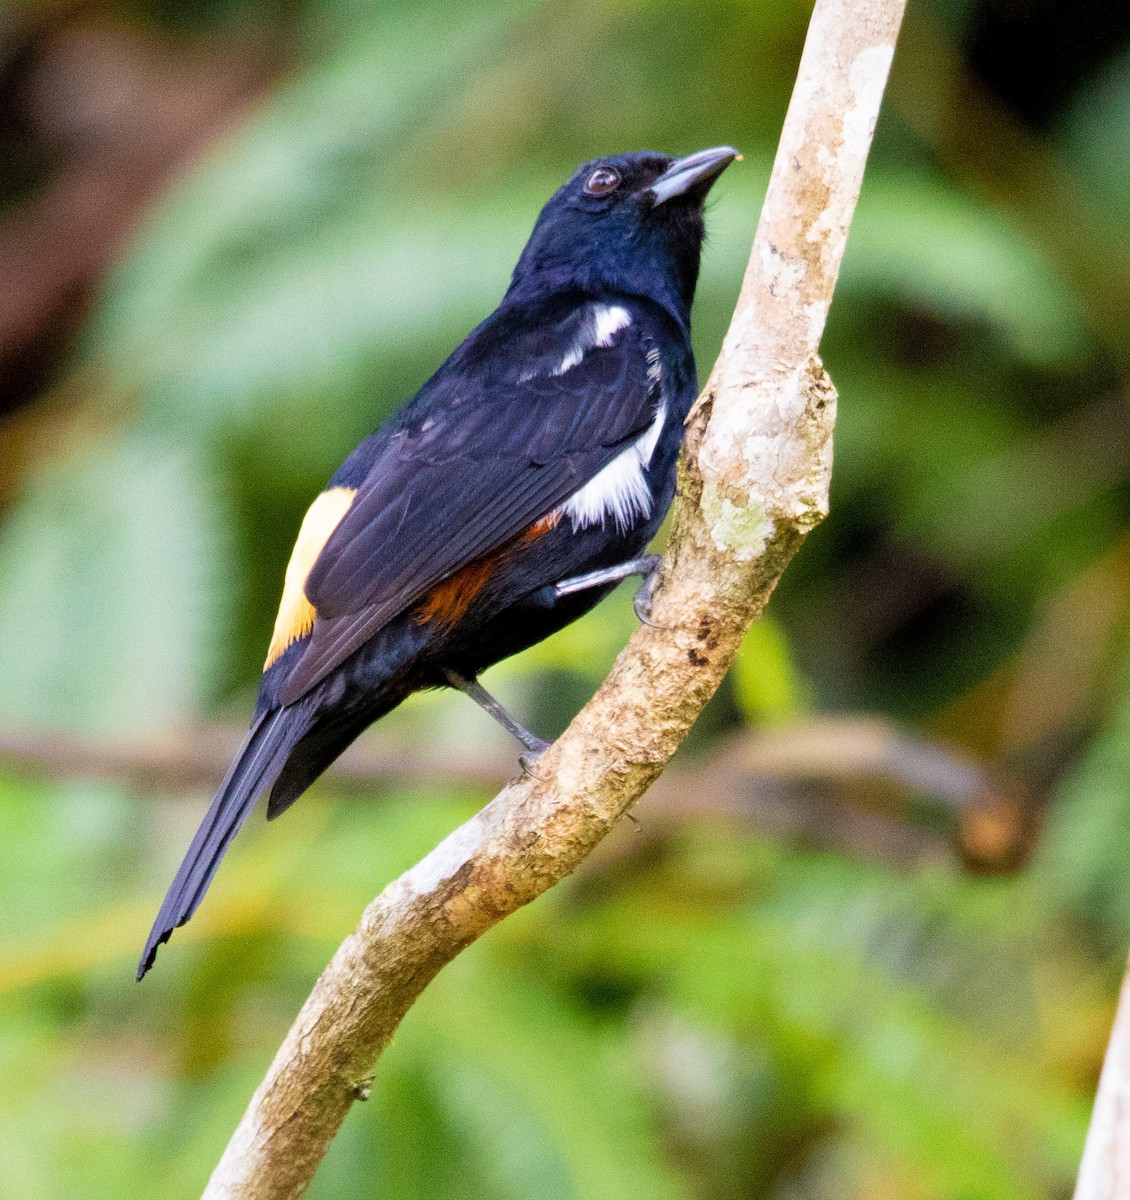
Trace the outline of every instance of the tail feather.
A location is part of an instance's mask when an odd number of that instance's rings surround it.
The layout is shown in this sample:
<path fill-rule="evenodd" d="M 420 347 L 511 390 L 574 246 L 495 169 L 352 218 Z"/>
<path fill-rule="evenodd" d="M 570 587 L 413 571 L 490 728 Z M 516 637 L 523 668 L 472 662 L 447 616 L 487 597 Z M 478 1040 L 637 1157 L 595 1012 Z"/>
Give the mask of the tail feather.
<path fill-rule="evenodd" d="M 309 731 L 296 745 L 293 752 L 275 780 L 268 800 L 267 819 L 274 820 L 300 797 L 321 773 L 336 760 L 368 724 L 368 720 L 354 719 Z"/>
<path fill-rule="evenodd" d="M 251 729 L 214 798 L 165 897 L 146 943 L 137 971 L 137 980 L 141 980 L 153 964 L 159 946 L 167 941 L 176 928 L 186 923 L 197 909 L 232 839 L 252 810 L 259 795 L 281 771 L 291 750 L 306 731 L 306 725 L 293 709 L 278 709 L 260 716 Z"/>
<path fill-rule="evenodd" d="M 287 761 L 274 781 L 267 808 L 267 819 L 272 821 L 293 804 L 307 789 L 355 740 L 369 725 L 389 711 L 403 698 L 404 690 L 388 689 L 378 703 L 372 703 L 363 710 L 348 711 L 341 715 L 316 721 L 295 745 Z"/>

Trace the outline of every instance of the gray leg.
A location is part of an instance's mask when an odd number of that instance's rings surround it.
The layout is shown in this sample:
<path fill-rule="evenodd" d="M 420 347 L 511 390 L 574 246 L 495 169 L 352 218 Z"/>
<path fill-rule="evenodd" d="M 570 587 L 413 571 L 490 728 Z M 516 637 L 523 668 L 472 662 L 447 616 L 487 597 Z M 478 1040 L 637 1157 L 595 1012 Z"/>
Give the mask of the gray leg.
<path fill-rule="evenodd" d="M 516 738 L 526 749 L 528 753 L 520 757 L 523 767 L 547 749 L 549 744 L 530 732 L 522 725 L 474 679 L 468 679 L 449 669 L 443 669 L 442 673 L 450 686 L 461 691 L 472 699 L 486 712 Z"/>
<path fill-rule="evenodd" d="M 646 624 L 652 624 L 649 619 L 651 595 L 655 582 L 660 559 L 659 555 L 646 555 L 615 566 L 598 570 L 561 581 L 554 586 L 555 599 L 589 588 L 619 581 L 634 575 L 642 576 L 644 581 L 633 602 L 633 608 L 639 620 Z"/>

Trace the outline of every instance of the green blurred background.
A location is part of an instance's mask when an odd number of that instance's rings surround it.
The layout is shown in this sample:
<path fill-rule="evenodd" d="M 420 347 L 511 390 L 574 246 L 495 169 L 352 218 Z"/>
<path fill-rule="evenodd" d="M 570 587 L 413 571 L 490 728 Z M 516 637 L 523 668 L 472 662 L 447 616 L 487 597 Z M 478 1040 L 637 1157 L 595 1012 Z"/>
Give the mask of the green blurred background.
<path fill-rule="evenodd" d="M 664 781 L 578 875 L 486 937 L 441 975 L 411 1013 L 328 1155 L 311 1197 L 1033 1200 L 1069 1195 L 1130 934 L 1130 12 L 1122 0 L 912 0 L 823 351 L 842 398 L 831 515 L 796 559 L 734 673 Z M 679 153 L 730 142 L 747 156 L 715 188 L 695 322 L 701 372 L 709 370 L 735 298 L 809 15 L 795 0 L 508 0 L 487 6 L 346 0 L 7 4 L 0 22 L 0 1193 L 20 1199 L 196 1196 L 311 982 L 368 898 L 486 800 L 514 768 L 514 748 L 462 697 L 423 696 L 381 724 L 346 771 L 324 781 L 276 826 L 250 823 L 194 923 L 176 937 L 142 987 L 131 976 L 149 922 L 250 707 L 290 544 L 304 508 L 345 453 L 413 390 L 496 301 L 541 204 L 583 158 L 643 146 Z M 555 735 L 593 690 L 634 625 L 625 588 L 588 619 L 486 677 L 541 734 Z"/>

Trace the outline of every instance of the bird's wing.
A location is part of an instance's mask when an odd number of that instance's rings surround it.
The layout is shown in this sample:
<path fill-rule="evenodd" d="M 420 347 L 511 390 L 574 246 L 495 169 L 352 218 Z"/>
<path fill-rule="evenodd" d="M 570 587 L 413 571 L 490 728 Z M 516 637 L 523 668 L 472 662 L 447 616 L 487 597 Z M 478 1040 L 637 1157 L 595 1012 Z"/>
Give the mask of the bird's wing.
<path fill-rule="evenodd" d="M 344 488 L 346 511 L 338 518 L 304 578 L 303 594 L 313 612 L 312 634 L 301 655 L 292 662 L 277 694 L 282 704 L 296 701 L 392 619 L 462 568 L 507 543 L 558 507 L 647 431 L 656 416 L 655 386 L 649 375 L 647 352 L 652 340 L 640 319 L 623 307 L 592 303 L 557 321 L 508 334 L 484 327 L 486 342 L 449 362 L 406 410 L 352 497 Z"/>

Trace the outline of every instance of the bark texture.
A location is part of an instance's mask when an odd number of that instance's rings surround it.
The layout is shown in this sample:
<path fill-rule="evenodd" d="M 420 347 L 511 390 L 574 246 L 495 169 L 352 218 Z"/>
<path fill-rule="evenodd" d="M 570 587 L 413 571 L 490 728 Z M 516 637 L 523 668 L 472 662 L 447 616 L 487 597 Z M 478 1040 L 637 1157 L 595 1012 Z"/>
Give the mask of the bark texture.
<path fill-rule="evenodd" d="M 718 362 L 689 420 L 679 508 L 652 614 L 658 628 L 640 626 L 596 695 L 537 764 L 538 777 L 517 780 L 376 898 L 334 956 L 299 1014 L 211 1178 L 204 1195 L 211 1200 L 281 1200 L 302 1194 L 352 1102 L 366 1096 L 375 1062 L 413 1001 L 441 967 L 490 927 L 573 871 L 656 778 L 722 680 L 750 623 L 760 614 L 786 564 L 826 512 L 836 395 L 817 354 L 906 0 L 817 0 L 795 88 L 738 305 Z"/>

